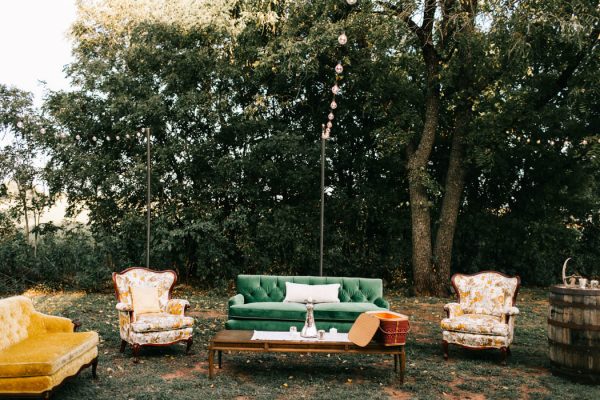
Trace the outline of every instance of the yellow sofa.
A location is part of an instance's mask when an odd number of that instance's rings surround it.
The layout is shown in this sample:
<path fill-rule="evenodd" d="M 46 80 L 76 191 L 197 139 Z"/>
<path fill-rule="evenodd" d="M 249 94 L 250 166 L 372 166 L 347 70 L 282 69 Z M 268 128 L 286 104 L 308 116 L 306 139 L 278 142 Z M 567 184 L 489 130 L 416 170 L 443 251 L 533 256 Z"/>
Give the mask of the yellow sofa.
<path fill-rule="evenodd" d="M 23 397 L 34 397 L 49 398 L 53 390 L 67 378 L 77 375 L 84 367 L 92 365 L 92 375 L 96 378 L 98 336 L 97 332 L 74 332 L 76 326 L 70 319 L 42 314 L 34 310 L 31 300 L 23 295 L 0 300 L 0 397 L 8 398 Z"/>

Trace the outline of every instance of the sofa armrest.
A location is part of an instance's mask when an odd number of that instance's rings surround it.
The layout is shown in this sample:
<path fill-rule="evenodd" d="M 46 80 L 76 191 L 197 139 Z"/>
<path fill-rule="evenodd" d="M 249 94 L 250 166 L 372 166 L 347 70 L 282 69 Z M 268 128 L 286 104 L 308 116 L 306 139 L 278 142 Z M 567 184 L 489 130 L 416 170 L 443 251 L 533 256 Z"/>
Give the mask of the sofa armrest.
<path fill-rule="evenodd" d="M 389 309 L 389 302 L 384 299 L 380 297 L 378 297 L 372 302 L 379 307 L 387 309 Z"/>
<path fill-rule="evenodd" d="M 245 300 L 243 295 L 241 294 L 236 294 L 235 296 L 231 297 L 228 301 L 228 307 L 234 306 L 237 305 L 241 305 L 245 303 Z"/>
<path fill-rule="evenodd" d="M 133 309 L 131 305 L 125 303 L 119 302 L 118 304 L 117 302 L 116 309 L 119 311 L 133 311 Z"/>
<path fill-rule="evenodd" d="M 78 328 L 80 324 L 78 325 L 71 320 L 67 318 L 49 315 L 36 312 L 32 315 L 36 316 L 33 318 L 39 318 L 40 321 L 46 332 L 50 333 L 69 332 L 74 332 L 76 328 Z"/>
<path fill-rule="evenodd" d="M 464 314 L 464 311 L 459 303 L 449 303 L 445 305 L 444 306 L 444 310 L 446 311 L 447 315 L 448 318 L 452 318 L 457 317 Z"/>
<path fill-rule="evenodd" d="M 190 303 L 186 300 L 180 299 L 170 299 L 167 304 L 166 309 L 167 307 L 167 313 L 177 315 L 183 316 L 185 315 L 185 311 L 190 307 Z"/>

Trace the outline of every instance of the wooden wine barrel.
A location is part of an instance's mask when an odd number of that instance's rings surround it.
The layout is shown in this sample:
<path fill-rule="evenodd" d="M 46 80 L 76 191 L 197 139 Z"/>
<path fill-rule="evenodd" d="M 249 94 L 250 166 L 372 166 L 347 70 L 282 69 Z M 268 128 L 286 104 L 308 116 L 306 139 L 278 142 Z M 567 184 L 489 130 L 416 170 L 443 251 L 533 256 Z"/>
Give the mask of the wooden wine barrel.
<path fill-rule="evenodd" d="M 550 288 L 549 301 L 548 330 L 549 354 L 553 372 L 577 378 L 581 380 L 600 382 L 600 289 L 590 289 L 570 288 L 563 285 L 557 285 Z"/>

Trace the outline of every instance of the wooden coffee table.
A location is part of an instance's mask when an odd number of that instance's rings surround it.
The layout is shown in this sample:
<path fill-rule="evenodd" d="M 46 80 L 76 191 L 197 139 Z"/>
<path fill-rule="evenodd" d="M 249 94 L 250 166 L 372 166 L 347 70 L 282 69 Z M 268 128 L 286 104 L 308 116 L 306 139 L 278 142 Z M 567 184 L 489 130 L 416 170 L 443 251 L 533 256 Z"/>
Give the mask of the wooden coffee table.
<path fill-rule="evenodd" d="M 405 356 L 404 345 L 396 346 L 386 346 L 373 342 L 364 347 L 360 347 L 350 342 L 315 342 L 280 340 L 251 340 L 254 331 L 230 330 L 224 330 L 218 332 L 210 342 L 208 350 L 209 378 L 213 378 L 214 374 L 214 364 L 215 352 L 218 356 L 218 367 L 222 369 L 222 351 L 237 351 L 260 352 L 266 353 L 273 352 L 296 353 L 347 353 L 370 354 L 390 354 L 394 356 L 394 370 L 399 373 L 400 383 L 403 383 L 405 370 Z"/>

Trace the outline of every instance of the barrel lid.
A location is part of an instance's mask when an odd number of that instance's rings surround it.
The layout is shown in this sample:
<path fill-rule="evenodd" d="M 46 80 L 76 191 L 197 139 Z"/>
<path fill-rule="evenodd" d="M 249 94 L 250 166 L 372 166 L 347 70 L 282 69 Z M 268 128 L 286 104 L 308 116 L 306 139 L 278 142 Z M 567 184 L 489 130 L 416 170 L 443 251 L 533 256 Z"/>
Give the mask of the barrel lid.
<path fill-rule="evenodd" d="M 561 285 L 557 285 L 551 286 L 550 290 L 552 293 L 572 295 L 581 295 L 600 296 L 600 289 L 584 289 L 577 287 L 568 287 L 562 283 Z"/>

